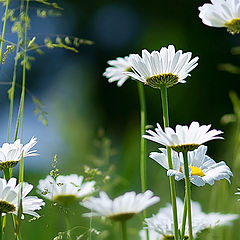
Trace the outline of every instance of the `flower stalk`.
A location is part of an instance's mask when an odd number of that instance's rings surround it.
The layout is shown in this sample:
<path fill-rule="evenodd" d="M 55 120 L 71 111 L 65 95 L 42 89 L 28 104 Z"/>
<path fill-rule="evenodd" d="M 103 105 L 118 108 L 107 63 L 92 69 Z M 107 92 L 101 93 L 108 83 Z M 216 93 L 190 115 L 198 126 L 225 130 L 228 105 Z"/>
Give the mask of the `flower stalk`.
<path fill-rule="evenodd" d="M 169 178 L 170 186 L 171 198 L 173 215 L 174 225 L 174 236 L 175 240 L 178 240 L 178 224 L 177 211 L 176 196 L 176 192 L 175 185 L 174 176 L 170 176 Z M 169 122 L 168 105 L 167 89 L 166 85 L 161 84 L 160 92 L 161 90 L 162 108 L 163 114 L 164 128 L 169 126 Z M 169 169 L 173 169 L 172 159 L 171 155 L 171 151 L 170 147 L 167 147 L 168 164 L 169 168 Z"/>
<path fill-rule="evenodd" d="M 122 236 L 122 240 L 127 240 L 127 233 L 126 220 L 122 220 L 124 221 L 121 221 Z"/>
<path fill-rule="evenodd" d="M 185 193 L 184 206 L 183 212 L 182 223 L 182 227 L 181 236 L 181 240 L 184 240 L 185 234 L 186 219 L 187 215 L 187 196 Z"/>
<path fill-rule="evenodd" d="M 188 223 L 189 229 L 189 240 L 193 240 L 192 229 L 191 209 L 191 185 L 189 175 L 189 171 L 188 160 L 187 151 L 183 151 L 184 163 L 185 181 L 185 196 L 187 208 Z"/>

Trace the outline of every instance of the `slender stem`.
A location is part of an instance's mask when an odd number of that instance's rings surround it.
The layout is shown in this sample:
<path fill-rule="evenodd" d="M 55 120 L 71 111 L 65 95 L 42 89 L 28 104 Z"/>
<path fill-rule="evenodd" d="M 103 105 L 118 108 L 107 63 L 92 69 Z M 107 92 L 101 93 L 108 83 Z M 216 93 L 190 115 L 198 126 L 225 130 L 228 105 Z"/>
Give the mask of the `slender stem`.
<path fill-rule="evenodd" d="M 0 62 L 1 64 L 2 57 L 3 45 L 5 34 L 6 24 L 8 16 L 8 11 L 10 0 L 7 0 L 6 3 L 6 5 L 5 12 L 3 25 L 1 38 L 0 53 Z"/>
<path fill-rule="evenodd" d="M 181 239 L 184 240 L 185 232 L 186 221 L 187 213 L 187 196 L 185 193 L 184 206 L 183 214 L 182 223 L 182 228 L 181 235 Z"/>
<path fill-rule="evenodd" d="M 192 228 L 191 211 L 191 189 L 189 175 L 189 169 L 188 160 L 187 151 L 184 151 L 183 154 L 184 159 L 184 163 L 185 181 L 185 190 L 187 206 L 188 217 L 189 235 L 189 240 L 191 240 L 193 239 L 192 232 Z"/>
<path fill-rule="evenodd" d="M 141 186 L 142 192 L 145 192 L 146 190 L 146 139 L 141 137 L 140 148 L 140 170 L 141 182 Z M 146 116 L 146 104 L 145 100 L 144 87 L 142 83 L 140 82 L 138 82 L 138 87 L 140 106 L 141 125 L 141 136 L 145 134 Z"/>
<path fill-rule="evenodd" d="M 4 239 L 3 238 L 2 224 L 2 214 L 0 211 L 0 240 Z"/>
<path fill-rule="evenodd" d="M 10 176 L 9 169 L 4 169 L 4 177 L 6 180 L 7 182 L 10 178 Z"/>
<path fill-rule="evenodd" d="M 121 221 L 122 235 L 122 240 L 127 240 L 127 231 L 126 224 L 126 220 L 122 220 L 124 221 Z"/>
<path fill-rule="evenodd" d="M 174 176 L 170 176 L 169 178 L 170 186 L 171 198 L 173 215 L 174 225 L 174 239 L 177 240 L 178 240 L 178 222 L 177 211 L 176 196 L 176 192 L 175 185 Z M 162 104 L 163 114 L 164 128 L 169 126 L 169 121 L 168 106 L 167 87 L 164 85 L 162 85 L 160 89 L 161 91 Z M 171 155 L 171 151 L 170 147 L 167 147 L 167 151 L 168 163 L 169 169 L 173 169 L 172 159 Z"/>
<path fill-rule="evenodd" d="M 141 132 L 140 149 L 140 172 L 141 184 L 141 188 L 142 192 L 145 192 L 146 190 L 146 139 L 141 136 L 145 134 L 146 118 L 146 103 L 145 98 L 144 87 L 142 83 L 138 81 L 137 86 L 138 84 L 138 88 L 140 107 L 140 111 L 141 125 L 141 129 L 140 134 Z M 143 218 L 146 218 L 147 216 L 147 212 L 146 208 L 143 212 Z M 147 228 L 146 231 L 146 240 L 149 240 L 149 233 Z"/>
<path fill-rule="evenodd" d="M 65 219 L 66 227 L 66 229 L 68 233 L 67 235 L 69 240 L 72 240 L 71 233 L 71 227 L 69 217 L 67 212 Z"/>

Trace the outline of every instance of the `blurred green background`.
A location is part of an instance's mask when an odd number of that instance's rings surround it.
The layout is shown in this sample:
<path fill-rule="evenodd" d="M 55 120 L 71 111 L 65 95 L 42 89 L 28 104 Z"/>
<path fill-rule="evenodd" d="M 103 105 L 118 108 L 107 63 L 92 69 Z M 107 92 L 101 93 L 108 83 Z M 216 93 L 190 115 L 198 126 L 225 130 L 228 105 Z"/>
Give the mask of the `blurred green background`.
<path fill-rule="evenodd" d="M 139 106 L 136 82 L 129 80 L 120 89 L 114 83 L 110 84 L 102 75 L 107 65 L 108 60 L 126 56 L 132 53 L 141 53 L 141 49 L 158 50 L 163 46 L 174 44 L 176 48 L 192 52 L 194 57 L 199 55 L 199 66 L 191 72 L 192 76 L 187 78 L 187 84 L 179 84 L 169 89 L 170 123 L 172 127 L 178 124 L 188 124 L 194 120 L 198 121 L 202 124 L 212 124 L 214 128 L 223 130 L 225 140 L 208 143 L 208 155 L 218 162 L 224 159 L 231 168 L 237 153 L 236 140 L 236 124 L 222 125 L 220 120 L 223 115 L 234 112 L 228 91 L 233 90 L 240 95 L 240 76 L 222 70 L 220 64 L 227 63 L 239 65 L 240 56 L 231 54 L 232 48 L 240 45 L 240 35 L 231 36 L 225 29 L 211 28 L 202 24 L 198 16 L 198 7 L 207 1 L 174 0 L 170 1 L 125 1 L 96 0 L 88 1 L 69 0 L 57 2 L 64 10 L 61 17 L 38 18 L 35 11 L 43 6 L 30 1 L 31 28 L 28 35 L 30 40 L 35 35 L 40 46 L 47 35 L 53 39 L 58 35 L 76 36 L 94 41 L 94 45 L 80 45 L 78 54 L 61 49 L 44 49 L 45 55 L 31 54 L 36 58 L 32 65 L 31 71 L 27 73 L 27 89 L 45 104 L 43 108 L 48 114 L 48 127 L 44 126 L 33 113 L 35 106 L 27 94 L 24 115 L 23 139 L 24 143 L 34 135 L 38 138 L 37 147 L 40 157 L 25 160 L 26 172 L 26 180 L 37 186 L 39 178 L 44 178 L 49 173 L 53 156 L 57 152 L 59 160 L 58 166 L 61 174 L 77 173 L 87 175 L 84 171 L 84 165 L 101 170 L 103 174 L 98 177 L 102 189 L 107 191 L 111 197 L 115 197 L 127 191 L 134 190 L 140 193 L 139 158 L 139 147 L 140 131 Z M 204 211 L 218 211 L 239 213 L 239 205 L 234 193 L 239 185 L 239 164 L 235 164 L 234 172 L 236 179 L 230 186 L 224 180 L 211 187 L 192 187 L 192 199 L 201 203 Z M 65 210 L 46 202 L 47 206 L 40 212 L 43 217 L 37 221 L 23 222 L 23 239 L 53 239 L 59 231 L 65 231 L 63 218 Z M 165 170 L 150 159 L 147 159 L 147 187 L 161 197 L 161 202 L 148 210 L 150 216 L 169 201 L 168 181 Z M 162 123 L 160 91 L 145 86 L 148 116 L 147 123 L 155 126 L 156 122 Z M 92 239 L 119 239 L 118 225 L 105 224 L 99 219 L 94 219 L 92 224 L 101 234 L 92 233 Z M 1 142 L 6 142 L 9 103 L 7 93 L 9 85 L 2 85 L 0 97 L 2 113 L 0 119 Z M 235 226 L 214 231 L 207 235 L 207 239 L 230 239 L 236 236 L 239 222 L 235 221 Z M 81 217 L 81 213 L 88 211 L 77 205 L 67 210 L 71 216 L 71 225 L 89 227 L 89 222 Z M 1 67 L 0 82 L 10 82 L 12 78 L 13 64 L 13 53 Z M 129 221 L 129 239 L 139 239 L 138 232 L 141 228 L 141 215 Z M 11 32 L 11 25 L 8 23 L 6 38 L 14 42 L 17 38 Z M 183 197 L 183 181 L 177 184 L 177 196 Z M 18 90 L 15 105 L 14 119 L 16 119 L 20 90 Z M 157 150 L 158 145 L 148 142 L 148 152 Z M 77 236 L 87 230 L 78 228 L 73 232 Z M 107 174 L 111 179 L 105 184 L 102 180 Z M 14 8 L 18 6 L 18 1 L 12 3 Z M 21 70 L 19 70 L 19 84 L 21 79 Z M 81 239 L 88 239 L 86 235 Z"/>

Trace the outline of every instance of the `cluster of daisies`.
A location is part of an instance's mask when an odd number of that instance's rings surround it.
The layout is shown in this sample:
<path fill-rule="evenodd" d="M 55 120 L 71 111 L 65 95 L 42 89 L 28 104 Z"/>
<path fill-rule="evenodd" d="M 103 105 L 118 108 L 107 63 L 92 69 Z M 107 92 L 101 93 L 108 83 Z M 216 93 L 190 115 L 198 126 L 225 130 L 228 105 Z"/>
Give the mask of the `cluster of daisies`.
<path fill-rule="evenodd" d="M 158 123 L 155 130 L 147 130 L 143 138 L 157 143 L 161 146 L 157 152 L 151 152 L 149 157 L 167 170 L 167 176 L 172 177 L 177 181 L 187 179 L 190 183 L 200 187 L 206 184 L 213 185 L 215 181 L 226 179 L 230 184 L 230 177 L 234 175 L 224 161 L 216 162 L 210 157 L 206 155 L 208 146 L 202 145 L 211 140 L 222 139 L 220 130 L 210 130 L 211 125 L 201 125 L 194 120 L 189 126 L 179 124 L 173 129 L 167 126 L 162 127 Z M 87 217 L 100 216 L 116 221 L 124 222 L 149 207 L 159 202 L 160 198 L 156 196 L 149 190 L 138 194 L 132 191 L 112 199 L 102 190 L 97 197 L 89 196 L 95 193 L 95 181 L 84 181 L 83 177 L 73 174 L 66 176 L 59 176 L 55 178 L 48 176 L 44 180 L 40 180 L 37 190 L 41 196 L 51 201 L 57 202 L 65 206 L 75 201 L 79 201 L 80 205 L 91 210 L 83 215 Z M 167 47 L 163 47 L 158 51 L 149 52 L 144 49 L 141 55 L 131 54 L 123 58 L 119 57 L 115 60 L 108 61 L 109 66 L 103 74 L 111 82 L 117 82 L 117 86 L 121 87 L 127 79 L 135 80 L 156 89 L 169 88 L 179 83 L 186 83 L 185 79 L 189 76 L 191 71 L 198 65 L 198 57 L 192 58 L 192 52 L 176 51 L 172 44 Z M 178 209 L 177 220 L 180 239 L 196 238 L 201 231 L 223 225 L 227 225 L 239 216 L 235 214 L 206 213 L 202 212 L 200 204 L 191 200 L 189 194 L 184 201 L 175 197 L 175 208 Z M 27 196 L 34 186 L 25 182 L 17 184 L 17 179 L 12 177 L 6 180 L 0 177 L 0 214 L 11 213 L 17 215 L 21 204 L 22 219 L 26 213 L 36 217 L 40 217 L 36 210 L 40 210 L 45 204 L 43 200 L 35 196 Z M 199 16 L 204 24 L 215 27 L 226 27 L 231 34 L 240 33 L 240 0 L 211 0 L 211 2 L 199 7 Z M 168 239 L 174 239 L 176 235 L 175 222 L 173 214 L 173 204 L 167 204 L 166 208 L 161 208 L 158 213 L 149 218 L 144 218 L 144 227 L 139 233 L 140 238 L 153 240 Z M 21 144 L 20 140 L 16 140 L 13 144 L 5 143 L 0 149 L 0 170 L 5 171 L 14 167 L 25 157 L 38 155 L 36 150 L 30 150 L 36 145 L 37 141 L 34 137 L 25 145 Z M 188 208 L 188 219 L 186 219 L 186 205 Z"/>

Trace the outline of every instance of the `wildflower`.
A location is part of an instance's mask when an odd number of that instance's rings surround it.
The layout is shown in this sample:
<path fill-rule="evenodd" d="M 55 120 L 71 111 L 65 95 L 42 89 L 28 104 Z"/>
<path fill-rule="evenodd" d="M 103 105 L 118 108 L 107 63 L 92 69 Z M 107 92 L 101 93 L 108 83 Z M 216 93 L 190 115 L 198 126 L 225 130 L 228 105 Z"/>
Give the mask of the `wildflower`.
<path fill-rule="evenodd" d="M 150 53 L 146 50 L 142 50 L 142 57 L 137 54 L 130 54 L 129 61 L 132 68 L 132 72 L 127 72 L 126 75 L 138 80 L 151 87 L 160 89 L 161 85 L 165 85 L 166 87 L 170 87 L 178 83 L 183 83 L 187 82 L 183 79 L 191 75 L 189 74 L 198 64 L 198 57 L 196 57 L 191 60 L 192 52 L 183 53 L 181 49 L 175 52 L 175 48 L 172 44 L 167 47 L 169 48 L 163 47 L 158 51 L 154 51 Z"/>
<path fill-rule="evenodd" d="M 35 156 L 40 155 L 35 152 L 38 150 L 31 150 L 30 152 L 30 149 L 36 145 L 37 141 L 38 140 L 34 137 L 32 137 L 30 141 L 25 145 L 21 144 L 20 139 L 16 140 L 13 144 L 5 143 L 4 143 L 0 149 L 0 170 L 2 170 L 8 168 L 12 168 L 20 161 L 22 157 L 24 158 L 30 156 Z"/>
<path fill-rule="evenodd" d="M 117 81 L 117 86 L 120 87 L 122 86 L 129 77 L 125 74 L 123 73 L 131 71 L 131 68 L 129 60 L 129 56 L 125 56 L 124 58 L 119 57 L 115 60 L 111 60 L 107 62 L 111 67 L 108 67 L 104 73 L 103 72 L 103 76 L 107 77 L 110 80 L 107 80 L 111 83 Z"/>
<path fill-rule="evenodd" d="M 85 182 L 82 181 L 84 180 L 83 176 L 79 176 L 75 174 L 71 174 L 73 175 L 66 175 L 68 176 L 59 175 L 55 180 L 52 176 L 47 176 L 44 180 L 40 180 L 38 187 L 37 185 L 38 190 L 41 194 L 43 196 L 48 199 L 59 203 L 64 204 L 70 203 L 80 198 L 82 198 L 94 192 L 95 191 L 94 187 L 95 183 L 95 181 Z"/>
<path fill-rule="evenodd" d="M 16 215 L 18 214 L 19 205 L 19 201 L 21 189 L 21 184 L 20 182 L 17 186 L 16 184 L 16 180 L 15 178 L 11 178 L 8 182 L 4 179 L 0 178 L 0 212 L 4 214 L 7 213 L 12 213 Z M 45 204 L 43 200 L 35 196 L 27 196 L 30 191 L 31 191 L 33 187 L 34 186 L 25 182 L 24 182 L 22 186 L 22 213 L 31 215 L 35 217 L 40 217 L 38 213 L 35 212 L 35 210 L 40 210 L 42 206 L 46 205 Z"/>
<path fill-rule="evenodd" d="M 145 191 L 147 192 L 137 194 L 134 192 L 128 192 L 112 200 L 108 196 L 105 192 L 99 192 L 99 198 L 91 197 L 87 200 L 79 204 L 89 209 L 94 212 L 84 214 L 84 216 L 90 217 L 93 216 L 100 216 L 108 218 L 113 220 L 120 221 L 126 220 L 150 206 L 158 202 L 159 202 L 160 198 L 152 195 L 154 194 L 149 190 Z"/>
<path fill-rule="evenodd" d="M 199 8 L 200 13 L 199 16 L 202 20 L 202 22 L 206 25 L 214 27 L 226 27 L 229 32 L 233 34 L 240 33 L 240 0 L 211 0 L 211 3 L 207 3 L 200 7 Z"/>
<path fill-rule="evenodd" d="M 217 130 L 209 130 L 211 126 L 212 125 L 204 125 L 200 126 L 198 122 L 192 122 L 189 127 L 187 126 L 176 125 L 175 131 L 171 128 L 170 127 L 166 127 L 164 132 L 163 130 L 159 124 L 157 124 L 157 128 L 155 128 L 155 132 L 151 130 L 149 130 L 145 131 L 150 135 L 143 135 L 143 137 L 149 140 L 162 144 L 162 145 L 171 147 L 174 150 L 178 152 L 187 151 L 192 151 L 199 147 L 202 144 L 208 141 L 216 139 L 222 139 L 222 137 L 216 136 L 224 132 Z"/>
<path fill-rule="evenodd" d="M 190 181 L 197 186 L 203 186 L 206 184 L 213 185 L 215 181 L 225 179 L 230 182 L 230 176 L 234 176 L 231 171 L 224 161 L 217 163 L 212 159 L 206 155 L 207 147 L 202 145 L 197 149 L 193 151 L 188 152 L 188 161 L 190 177 Z M 173 169 L 169 169 L 168 166 L 167 152 L 166 149 L 160 148 L 161 153 L 155 152 L 150 153 L 150 157 L 166 169 L 168 170 L 167 173 L 168 176 L 175 176 L 175 179 L 178 181 L 184 178 L 184 162 L 182 153 L 179 153 L 172 151 Z"/>
<path fill-rule="evenodd" d="M 207 214 L 201 211 L 201 205 L 197 202 L 191 201 L 192 216 L 192 221 L 193 237 L 196 238 L 198 234 L 202 231 L 206 229 L 213 228 L 218 226 L 229 225 L 231 222 L 239 217 L 237 214 L 229 214 L 211 213 Z M 154 215 L 150 218 L 145 218 L 145 222 L 150 232 L 150 236 L 149 240 L 160 240 L 173 239 L 174 235 L 174 231 L 172 213 L 172 208 L 171 204 L 167 204 L 165 208 L 160 209 L 157 215 Z M 177 198 L 177 206 L 179 214 L 178 215 L 178 219 L 180 230 L 182 226 L 182 221 L 184 205 L 181 199 Z M 188 239 L 188 229 L 186 224 L 185 239 Z M 141 240 L 145 240 L 145 236 L 140 231 Z M 152 234 L 153 238 L 151 238 Z"/>

